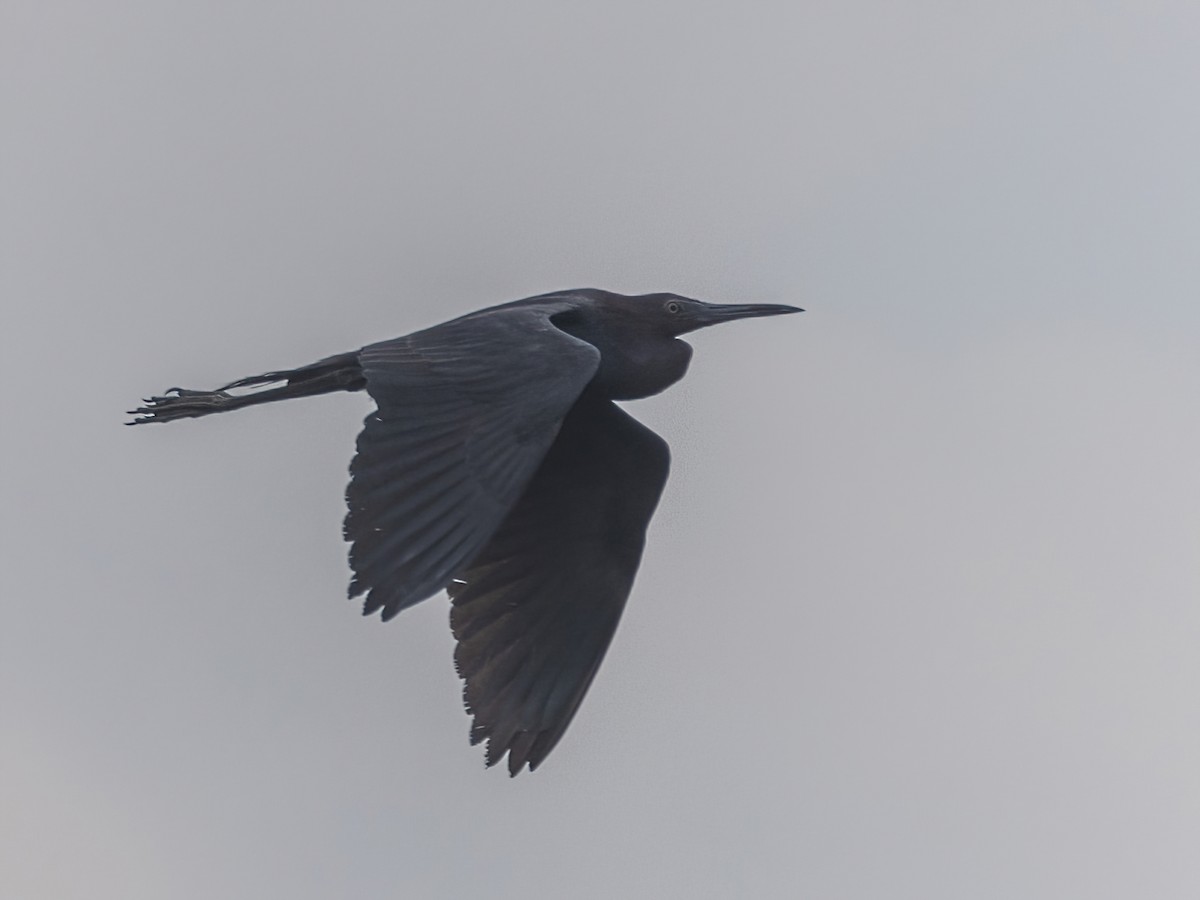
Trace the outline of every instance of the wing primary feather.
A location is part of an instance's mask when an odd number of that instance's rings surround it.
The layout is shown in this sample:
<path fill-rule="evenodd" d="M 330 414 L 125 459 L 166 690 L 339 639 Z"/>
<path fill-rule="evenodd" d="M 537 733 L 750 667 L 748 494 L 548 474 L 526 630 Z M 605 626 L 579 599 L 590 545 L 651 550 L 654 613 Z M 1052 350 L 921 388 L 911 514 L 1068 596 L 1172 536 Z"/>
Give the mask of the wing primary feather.
<path fill-rule="evenodd" d="M 389 620 L 404 609 L 436 593 L 444 587 L 444 582 L 435 571 L 431 576 L 429 564 L 418 568 L 400 563 L 370 585 L 369 602 L 377 609 L 382 608 L 384 621 Z M 457 547 L 470 539 L 469 524 L 450 520 L 443 521 L 443 527 L 434 533 L 422 547 L 417 549 L 413 558 L 419 563 L 421 552 L 428 552 L 427 548 L 438 547 L 453 539 Z"/>
<path fill-rule="evenodd" d="M 374 530 L 363 530 L 357 536 L 350 553 L 352 565 L 369 564 L 371 560 L 387 558 L 393 565 L 401 564 L 421 552 L 421 544 L 415 541 L 407 547 L 402 546 L 425 529 L 431 527 L 439 520 L 450 516 L 456 504 L 465 498 L 466 492 L 461 483 L 433 482 L 422 492 L 422 496 L 412 509 L 394 510 L 373 521 Z M 403 517 L 402 521 L 394 521 Z"/>
<path fill-rule="evenodd" d="M 413 483 L 422 482 L 452 467 L 461 466 L 461 435 L 445 434 L 430 438 L 400 454 L 386 451 L 394 449 L 389 445 L 381 443 L 378 449 L 373 448 L 369 451 L 360 451 L 351 465 L 352 480 L 348 491 L 362 495 L 375 496 L 398 493 Z"/>
<path fill-rule="evenodd" d="M 581 403 L 565 419 L 554 445 L 516 505 L 450 590 L 453 603 L 451 624 L 458 643 L 454 662 L 464 680 L 464 701 L 473 718 L 472 742 L 487 741 L 486 760 L 491 766 L 507 755 L 509 774 L 538 767 L 561 739 L 606 654 L 625 604 L 640 558 L 646 528 L 664 484 L 670 458 L 661 439 L 609 402 Z"/>
<path fill-rule="evenodd" d="M 408 596 L 385 609 L 384 616 L 385 621 L 391 618 L 403 609 L 442 590 L 454 572 L 461 567 L 465 549 L 471 546 L 477 539 L 476 532 L 468 522 L 447 533 L 429 552 L 439 549 L 440 554 L 410 577 L 413 586 L 404 591 Z"/>

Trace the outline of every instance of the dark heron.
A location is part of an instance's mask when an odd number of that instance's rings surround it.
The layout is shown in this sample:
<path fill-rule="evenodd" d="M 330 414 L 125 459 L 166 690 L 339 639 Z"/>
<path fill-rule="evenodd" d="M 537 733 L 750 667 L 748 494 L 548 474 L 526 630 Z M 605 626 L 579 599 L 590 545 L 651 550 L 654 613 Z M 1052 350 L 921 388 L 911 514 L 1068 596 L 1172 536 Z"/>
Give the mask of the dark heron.
<path fill-rule="evenodd" d="M 212 392 L 172 388 L 133 412 L 136 424 L 201 416 L 277 400 L 335 392 L 366 390 L 378 407 L 366 419 L 350 469 L 344 536 L 350 543 L 351 597 L 365 594 L 364 615 L 381 611 L 384 620 L 446 588 L 452 600 L 451 622 L 473 744 L 485 741 L 488 767 L 507 755 L 510 774 L 537 767 L 555 746 L 573 717 L 612 639 L 640 561 L 647 527 L 667 478 L 670 451 L 663 440 L 612 402 L 654 396 L 684 376 L 693 350 L 677 337 L 703 327 L 737 319 L 800 312 L 786 305 L 714 305 L 668 293 L 633 296 L 583 289 L 541 295 L 472 313 L 434 327 L 300 367 L 240 379 Z"/>

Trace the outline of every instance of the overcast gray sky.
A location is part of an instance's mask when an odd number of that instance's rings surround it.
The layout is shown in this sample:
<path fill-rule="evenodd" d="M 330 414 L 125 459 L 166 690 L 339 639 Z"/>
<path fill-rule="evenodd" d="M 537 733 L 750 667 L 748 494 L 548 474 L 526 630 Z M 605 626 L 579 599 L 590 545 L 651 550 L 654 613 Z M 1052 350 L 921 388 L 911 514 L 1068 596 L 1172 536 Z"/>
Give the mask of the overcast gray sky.
<path fill-rule="evenodd" d="M 5 395 L 0 549 L 0 895 L 17 898 L 507 897 L 536 898 L 1189 898 L 1200 896 L 1200 318 L 1199 9 L 1193 2 L 820 3 L 67 3 L 9 0 L 0 7 L 2 372 Z M 675 465 L 618 638 L 570 732 L 540 771 L 511 780 L 468 746 L 442 596 L 383 626 L 343 599 L 348 573 L 340 531 L 346 469 L 367 400 L 342 394 L 154 429 L 122 429 L 122 409 L 170 385 L 206 387 L 405 333 L 471 309 L 545 290 L 588 285 L 630 292 L 669 290 L 710 300 L 798 302 L 808 313 L 702 332 L 688 381 L 630 409 L 672 443 Z"/>

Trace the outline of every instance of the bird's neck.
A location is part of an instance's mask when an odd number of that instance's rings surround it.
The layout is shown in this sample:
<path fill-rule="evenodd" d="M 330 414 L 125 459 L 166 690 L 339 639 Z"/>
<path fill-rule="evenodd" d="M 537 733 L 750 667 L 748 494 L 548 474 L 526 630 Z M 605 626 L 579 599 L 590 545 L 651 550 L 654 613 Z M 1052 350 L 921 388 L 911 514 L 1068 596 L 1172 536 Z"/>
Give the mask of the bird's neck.
<path fill-rule="evenodd" d="M 657 394 L 681 379 L 686 373 L 692 354 L 692 347 L 685 342 L 674 338 L 656 339 L 649 340 L 624 340 L 610 343 L 596 342 L 601 354 L 600 365 L 589 387 L 593 392 L 615 400 L 639 399 Z"/>

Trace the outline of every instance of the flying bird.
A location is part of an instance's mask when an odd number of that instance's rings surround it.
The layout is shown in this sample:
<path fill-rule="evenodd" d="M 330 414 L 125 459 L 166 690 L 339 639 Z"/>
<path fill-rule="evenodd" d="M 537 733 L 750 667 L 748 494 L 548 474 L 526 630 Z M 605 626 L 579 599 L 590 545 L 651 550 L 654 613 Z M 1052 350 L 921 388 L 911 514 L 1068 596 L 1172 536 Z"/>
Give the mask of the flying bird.
<path fill-rule="evenodd" d="M 351 597 L 365 595 L 364 615 L 380 612 L 383 621 L 446 588 L 450 597 L 456 668 L 464 683 L 464 701 L 472 720 L 471 744 L 486 741 L 486 764 L 491 767 L 507 755 L 509 774 L 538 767 L 558 742 L 578 708 L 610 644 L 640 563 L 646 531 L 666 481 L 670 458 L 667 443 L 614 403 L 656 395 L 685 376 L 693 349 L 678 337 L 703 327 L 738 319 L 801 312 L 797 307 L 771 304 L 711 304 L 668 293 L 627 296 L 590 288 L 544 294 L 474 312 L 433 327 L 296 368 L 239 379 L 211 392 L 171 388 L 132 412 L 135 425 L 202 416 L 277 400 L 364 389 L 377 406 L 364 422 L 350 470 L 343 538 L 350 543 Z"/>

